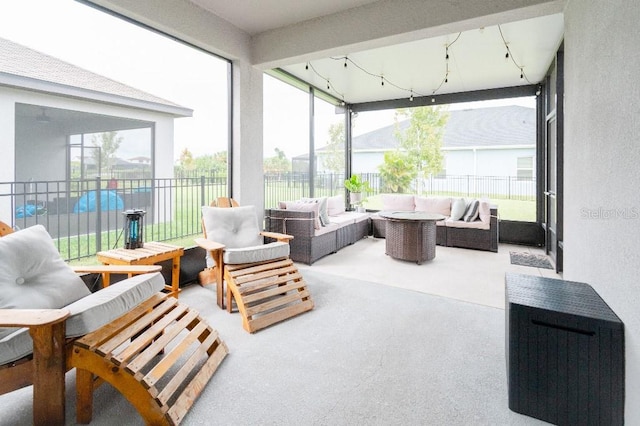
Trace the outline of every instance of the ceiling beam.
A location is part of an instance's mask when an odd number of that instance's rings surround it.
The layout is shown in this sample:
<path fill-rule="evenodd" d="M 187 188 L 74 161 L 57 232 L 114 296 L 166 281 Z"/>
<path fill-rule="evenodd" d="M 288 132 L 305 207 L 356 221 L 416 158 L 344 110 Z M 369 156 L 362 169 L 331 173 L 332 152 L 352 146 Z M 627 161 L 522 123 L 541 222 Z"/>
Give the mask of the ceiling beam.
<path fill-rule="evenodd" d="M 377 2 L 330 15 L 309 20 L 258 34 L 251 39 L 251 63 L 264 70 L 336 55 L 345 55 L 360 51 L 449 34 L 494 25 L 563 12 L 566 0 L 485 0 L 481 1 L 421 0 L 382 0 Z"/>
<path fill-rule="evenodd" d="M 352 104 L 348 107 L 354 112 L 360 112 L 402 108 L 407 108 L 425 106 L 453 104 L 463 102 L 467 102 L 482 101 L 498 99 L 523 97 L 536 95 L 539 89 L 539 85 L 527 85 L 525 86 L 519 86 L 454 93 L 444 94 L 439 94 L 431 96 L 414 97 L 412 102 L 407 98 Z"/>

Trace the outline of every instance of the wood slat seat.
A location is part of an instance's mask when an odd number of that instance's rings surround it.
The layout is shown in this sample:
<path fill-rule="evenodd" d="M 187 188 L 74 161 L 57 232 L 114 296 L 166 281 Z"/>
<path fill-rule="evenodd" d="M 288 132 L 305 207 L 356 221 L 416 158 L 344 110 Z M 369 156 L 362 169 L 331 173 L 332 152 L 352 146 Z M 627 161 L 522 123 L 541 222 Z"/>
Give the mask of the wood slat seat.
<path fill-rule="evenodd" d="M 157 294 L 117 320 L 75 341 L 69 356 L 69 365 L 77 369 L 78 422 L 85 423 L 91 422 L 92 393 L 85 389 L 92 389 L 97 378 L 109 383 L 120 392 L 137 410 L 147 424 L 179 424 L 229 351 L 215 331 L 197 313 L 168 295 Z"/>

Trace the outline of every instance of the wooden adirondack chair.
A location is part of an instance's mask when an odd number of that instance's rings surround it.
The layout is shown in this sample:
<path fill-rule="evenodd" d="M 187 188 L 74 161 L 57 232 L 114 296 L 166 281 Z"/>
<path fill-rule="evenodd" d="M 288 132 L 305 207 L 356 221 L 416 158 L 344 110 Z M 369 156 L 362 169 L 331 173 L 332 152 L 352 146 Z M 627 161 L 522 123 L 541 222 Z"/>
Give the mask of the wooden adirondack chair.
<path fill-rule="evenodd" d="M 256 214 L 254 206 L 232 208 L 203 207 L 203 230 L 205 237 L 196 239 L 196 243 L 207 251 L 210 257 L 208 261 L 210 267 L 215 265 L 216 270 L 217 300 L 219 307 L 224 308 L 223 287 L 226 282 L 226 308 L 231 313 L 233 299 L 243 319 L 243 327 L 249 332 L 254 332 L 260 329 L 313 309 L 314 305 L 305 281 L 289 256 L 289 241 L 293 236 L 270 232 L 261 232 L 258 227 Z M 274 238 L 276 242 L 263 244 L 263 237 Z"/>
<path fill-rule="evenodd" d="M 33 420 L 36 425 L 65 424 L 65 372 L 76 367 L 77 419 L 78 423 L 88 423 L 91 419 L 94 388 L 105 381 L 114 386 L 133 405 L 148 424 L 179 424 L 228 352 L 226 345 L 220 340 L 217 333 L 194 311 L 174 298 L 160 292 L 164 287 L 164 280 L 158 272 L 133 277 L 83 297 L 61 309 L 16 309 L 0 308 L 0 327 L 21 327 L 10 336 L 24 342 L 23 326 L 28 328 L 34 348 L 13 355 L 18 358 L 0 364 L 0 395 L 33 384 Z M 43 244 L 50 244 L 54 250 L 53 242 L 40 225 L 24 233 L 34 242 L 33 235 L 40 236 Z M 0 222 L 0 243 L 9 241 L 6 236 L 14 232 L 7 224 Z M 134 271 L 123 268 L 117 270 L 122 273 L 139 274 L 144 270 L 138 266 Z M 158 384 L 161 379 L 168 379 L 168 383 L 161 389 Z M 93 330 L 78 336 L 85 325 Z M 123 314 L 117 312 L 116 306 L 125 306 Z M 92 324 L 99 316 L 104 324 Z M 167 374 L 170 370 L 179 371 L 172 376 Z M 18 232 L 10 238 L 18 238 Z M 154 265 L 148 270 L 157 270 Z"/>

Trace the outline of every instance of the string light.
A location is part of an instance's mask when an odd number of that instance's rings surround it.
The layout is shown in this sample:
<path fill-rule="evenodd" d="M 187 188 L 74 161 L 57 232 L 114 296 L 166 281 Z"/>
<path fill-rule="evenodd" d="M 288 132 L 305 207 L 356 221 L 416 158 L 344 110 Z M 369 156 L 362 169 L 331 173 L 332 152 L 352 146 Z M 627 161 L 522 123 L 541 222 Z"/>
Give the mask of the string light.
<path fill-rule="evenodd" d="M 382 74 L 372 73 L 361 66 L 345 55 L 340 57 L 332 57 L 330 59 L 344 61 L 342 66 L 346 69 L 350 63 L 366 74 L 373 77 L 379 78 L 381 86 L 385 87 L 385 82 L 397 89 L 409 92 L 409 101 L 413 102 L 414 98 L 414 94 L 423 97 L 429 96 L 416 91 L 411 88 L 407 88 L 399 86 L 391 81 Z M 431 102 L 435 104 L 435 94 L 441 89 L 444 84 L 448 83 L 448 77 L 450 73 L 449 62 L 450 58 L 449 48 L 455 44 L 459 39 L 462 33 L 461 31 L 452 42 L 445 45 L 445 71 L 444 76 L 437 88 L 433 89 L 431 93 Z M 516 62 L 505 38 L 500 25 L 497 25 L 506 51 L 504 57 L 508 62 L 509 58 L 520 71 L 520 78 L 525 80 L 531 84 L 524 70 L 525 67 Z M 310 69 L 318 76 L 326 81 L 327 85 L 327 90 L 332 90 L 340 96 L 344 100 L 344 95 L 339 92 L 331 83 L 328 77 L 321 76 L 309 61 L 305 65 L 306 70 Z"/>
<path fill-rule="evenodd" d="M 311 69 L 317 76 L 326 81 L 327 86 L 327 90 L 331 90 L 337 94 L 344 102 L 344 94 L 338 91 L 331 83 L 329 78 L 324 76 L 317 71 L 310 62 L 306 62 L 305 69 Z"/>
<path fill-rule="evenodd" d="M 533 84 L 531 82 L 526 75 L 524 71 L 524 66 L 517 63 L 513 56 L 512 52 L 511 52 L 508 44 L 504 36 L 500 25 L 498 25 L 499 32 L 507 52 L 506 52 L 505 56 L 505 60 L 511 59 L 511 60 L 516 67 L 520 70 L 520 79 L 525 79 L 529 84 Z"/>

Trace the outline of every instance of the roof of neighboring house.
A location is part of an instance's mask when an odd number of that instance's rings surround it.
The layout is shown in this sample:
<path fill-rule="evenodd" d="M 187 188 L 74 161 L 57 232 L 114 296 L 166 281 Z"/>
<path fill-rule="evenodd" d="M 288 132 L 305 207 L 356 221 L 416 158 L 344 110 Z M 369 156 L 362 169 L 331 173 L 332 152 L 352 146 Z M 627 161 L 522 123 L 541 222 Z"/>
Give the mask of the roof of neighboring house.
<path fill-rule="evenodd" d="M 535 146 L 536 140 L 536 109 L 519 106 L 504 106 L 450 111 L 450 116 L 445 129 L 442 144 L 443 148 L 479 147 L 520 145 Z M 352 145 L 354 150 L 386 150 L 395 148 L 397 144 L 395 137 L 396 126 L 394 124 L 357 136 L 353 138 Z M 410 120 L 404 120 L 398 123 L 401 130 L 407 129 Z"/>
<path fill-rule="evenodd" d="M 0 85 L 4 85 L 76 97 L 163 112 L 179 116 L 192 116 L 192 110 L 135 88 L 126 85 L 53 57 L 0 37 Z"/>

